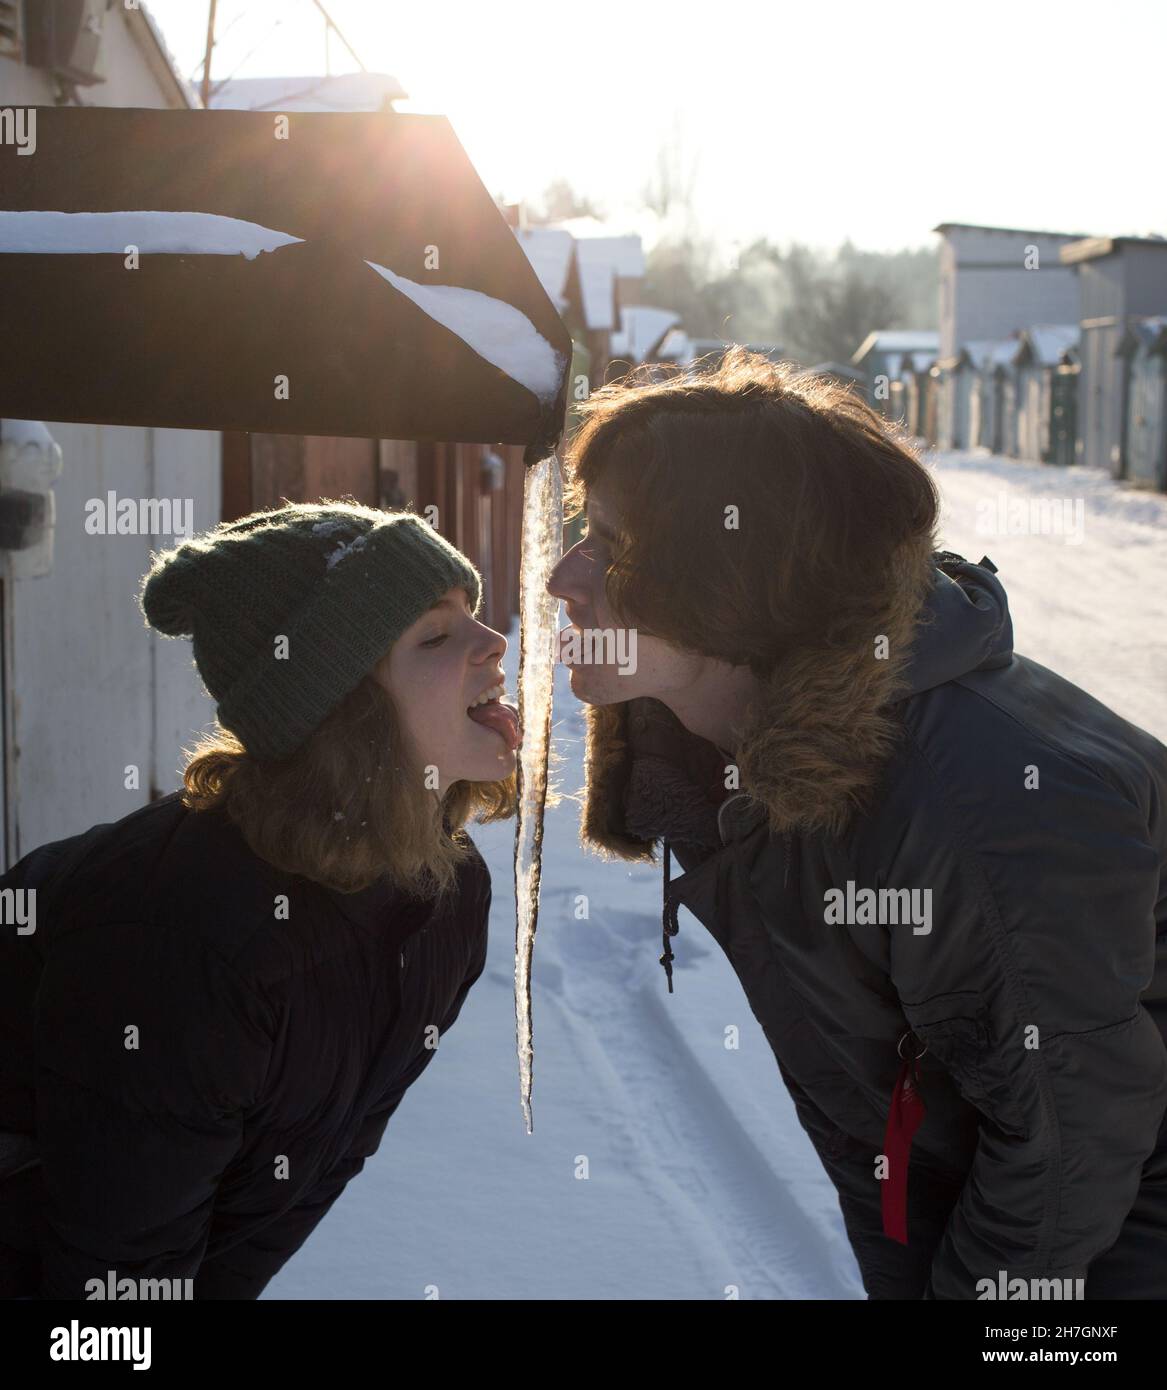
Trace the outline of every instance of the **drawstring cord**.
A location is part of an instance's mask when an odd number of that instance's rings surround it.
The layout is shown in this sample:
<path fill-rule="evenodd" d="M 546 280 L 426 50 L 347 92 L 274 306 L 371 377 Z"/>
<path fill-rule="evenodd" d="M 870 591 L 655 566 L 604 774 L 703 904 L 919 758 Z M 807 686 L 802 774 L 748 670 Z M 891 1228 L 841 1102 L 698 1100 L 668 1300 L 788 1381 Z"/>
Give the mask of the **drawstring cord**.
<path fill-rule="evenodd" d="M 677 916 L 677 904 L 670 898 L 669 887 L 671 874 L 670 867 L 671 862 L 669 842 L 666 836 L 664 842 L 663 879 L 662 941 L 664 949 L 659 961 L 665 970 L 668 983 L 668 992 L 673 993 L 672 972 L 672 962 L 674 958 L 669 939 L 679 933 L 679 924 Z"/>
<path fill-rule="evenodd" d="M 679 924 L 677 912 L 678 905 L 669 892 L 671 876 L 671 852 L 667 835 L 663 840 L 662 921 L 662 939 L 663 951 L 659 961 L 665 971 L 668 984 L 668 993 L 674 993 L 672 963 L 675 958 L 671 945 L 671 939 L 679 933 Z M 783 837 L 785 850 L 784 887 L 789 887 L 790 868 L 793 855 L 793 836 L 787 832 Z"/>

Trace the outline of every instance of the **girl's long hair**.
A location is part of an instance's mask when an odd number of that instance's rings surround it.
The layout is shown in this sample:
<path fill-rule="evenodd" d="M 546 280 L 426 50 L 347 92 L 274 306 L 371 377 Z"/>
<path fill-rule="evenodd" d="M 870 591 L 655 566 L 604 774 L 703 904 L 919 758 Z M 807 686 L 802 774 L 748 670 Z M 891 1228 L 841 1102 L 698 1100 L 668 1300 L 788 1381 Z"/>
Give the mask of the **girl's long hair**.
<path fill-rule="evenodd" d="M 274 866 L 346 893 L 361 890 L 386 875 L 402 890 L 423 897 L 441 897 L 454 887 L 458 868 L 472 852 L 464 826 L 469 819 L 486 822 L 510 818 L 517 811 L 517 775 L 493 782 L 456 781 L 442 796 L 425 786 L 422 764 L 408 744 L 392 696 L 370 674 L 360 683 L 290 757 L 279 761 L 255 759 L 234 734 L 220 727 L 202 738 L 190 752 L 183 774 L 183 803 L 194 811 L 222 810 L 240 830 L 253 853 Z"/>

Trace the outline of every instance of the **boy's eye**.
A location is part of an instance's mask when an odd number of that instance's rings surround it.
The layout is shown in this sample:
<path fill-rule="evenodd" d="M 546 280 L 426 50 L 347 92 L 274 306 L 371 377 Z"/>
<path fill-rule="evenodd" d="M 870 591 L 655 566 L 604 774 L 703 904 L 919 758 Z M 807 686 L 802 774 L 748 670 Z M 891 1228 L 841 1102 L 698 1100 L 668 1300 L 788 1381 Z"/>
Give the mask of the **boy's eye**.
<path fill-rule="evenodd" d="M 423 647 L 432 647 L 437 645 L 446 640 L 448 634 L 441 634 L 425 641 L 420 644 Z"/>

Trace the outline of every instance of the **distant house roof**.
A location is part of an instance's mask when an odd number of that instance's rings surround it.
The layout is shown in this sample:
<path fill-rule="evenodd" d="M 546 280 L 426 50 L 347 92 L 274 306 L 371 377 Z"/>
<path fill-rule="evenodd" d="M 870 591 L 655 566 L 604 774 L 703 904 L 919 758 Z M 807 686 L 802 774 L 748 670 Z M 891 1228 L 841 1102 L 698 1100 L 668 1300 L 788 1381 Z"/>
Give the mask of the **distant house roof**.
<path fill-rule="evenodd" d="M 851 359 L 852 363 L 857 365 L 874 350 L 883 353 L 902 353 L 923 350 L 939 351 L 939 333 L 935 331 L 915 330 L 879 330 L 869 333 Z"/>
<path fill-rule="evenodd" d="M 617 312 L 615 294 L 616 278 L 613 266 L 609 263 L 597 260 L 587 261 L 579 258 L 577 248 L 577 258 L 586 327 L 591 330 L 613 330 L 617 325 Z"/>
<path fill-rule="evenodd" d="M 1020 334 L 1013 360 L 1019 364 L 1031 361 L 1041 366 L 1057 366 L 1065 360 L 1066 354 L 1071 353 L 1077 348 L 1080 338 L 1080 329 L 1078 324 L 1046 324 L 1030 326 Z"/>
<path fill-rule="evenodd" d="M 612 356 L 639 363 L 654 355 L 668 331 L 680 322 L 680 315 L 673 311 L 650 306 L 633 305 L 621 307 L 621 328 L 612 334 L 610 345 Z"/>
<path fill-rule="evenodd" d="M 638 234 L 611 235 L 604 224 L 594 218 L 586 217 L 563 220 L 552 225 L 570 232 L 577 241 L 581 266 L 601 261 L 611 266 L 617 276 L 624 278 L 643 278 L 646 268 L 642 242 Z"/>
<path fill-rule="evenodd" d="M 951 230 L 965 230 L 1048 237 L 1070 241 L 1081 238 L 1087 234 L 1078 232 L 1070 233 L 1018 228 L 956 222 L 944 222 L 931 229 L 936 233 L 946 233 Z"/>
<path fill-rule="evenodd" d="M 216 88 L 212 81 L 211 107 L 219 109 L 290 111 L 377 111 L 409 95 L 395 76 L 381 73 L 358 72 L 333 76 L 316 75 L 231 79 Z"/>
<path fill-rule="evenodd" d="M 567 291 L 575 244 L 569 232 L 559 229 L 538 226 L 516 230 L 516 235 L 541 284 L 558 311 L 562 313 L 567 303 Z"/>
<path fill-rule="evenodd" d="M 1167 249 L 1167 238 L 1160 236 L 1120 236 L 1116 237 L 1088 237 L 1073 242 L 1060 250 L 1059 255 L 1063 264 L 1070 264 L 1106 256 L 1118 252 L 1128 245 L 1148 245 Z"/>
<path fill-rule="evenodd" d="M 988 340 L 971 340 L 960 345 L 955 355 L 935 361 L 935 368 L 942 372 L 952 372 L 964 366 L 979 370 L 1008 365 L 1014 361 L 1020 345 L 1020 334 L 1014 334 L 1007 338 Z"/>
<path fill-rule="evenodd" d="M 586 327 L 592 330 L 618 331 L 616 283 L 619 278 L 639 279 L 645 274 L 645 258 L 640 237 L 636 234 L 610 235 L 602 222 L 590 217 L 563 219 L 553 227 L 568 233 L 574 238 Z"/>
<path fill-rule="evenodd" d="M 585 326 L 590 330 L 618 331 L 617 278 L 641 278 L 645 272 L 645 260 L 640 238 L 637 234 L 608 235 L 603 223 L 594 218 L 584 216 L 515 231 L 547 293 L 560 309 L 574 254 Z"/>

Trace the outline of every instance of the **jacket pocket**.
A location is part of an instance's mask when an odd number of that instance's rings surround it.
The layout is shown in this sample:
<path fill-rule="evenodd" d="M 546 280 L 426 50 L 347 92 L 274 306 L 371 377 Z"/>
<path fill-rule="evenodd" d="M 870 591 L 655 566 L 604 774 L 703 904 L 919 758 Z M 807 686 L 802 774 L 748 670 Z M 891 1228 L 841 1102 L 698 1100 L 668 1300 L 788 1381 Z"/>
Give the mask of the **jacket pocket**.
<path fill-rule="evenodd" d="M 932 997 L 915 1004 L 901 1003 L 902 1009 L 915 1034 L 926 1043 L 928 1053 L 951 1077 L 964 1100 L 976 1108 L 980 1114 L 1006 1133 L 1018 1138 L 1027 1138 L 1027 1126 L 1022 1108 L 1013 1096 L 1011 1079 L 1002 1066 L 987 1003 L 977 991 L 959 991 Z M 926 1056 L 920 1064 L 926 1069 Z M 924 1086 L 925 1105 L 927 1100 L 925 1081 Z"/>

